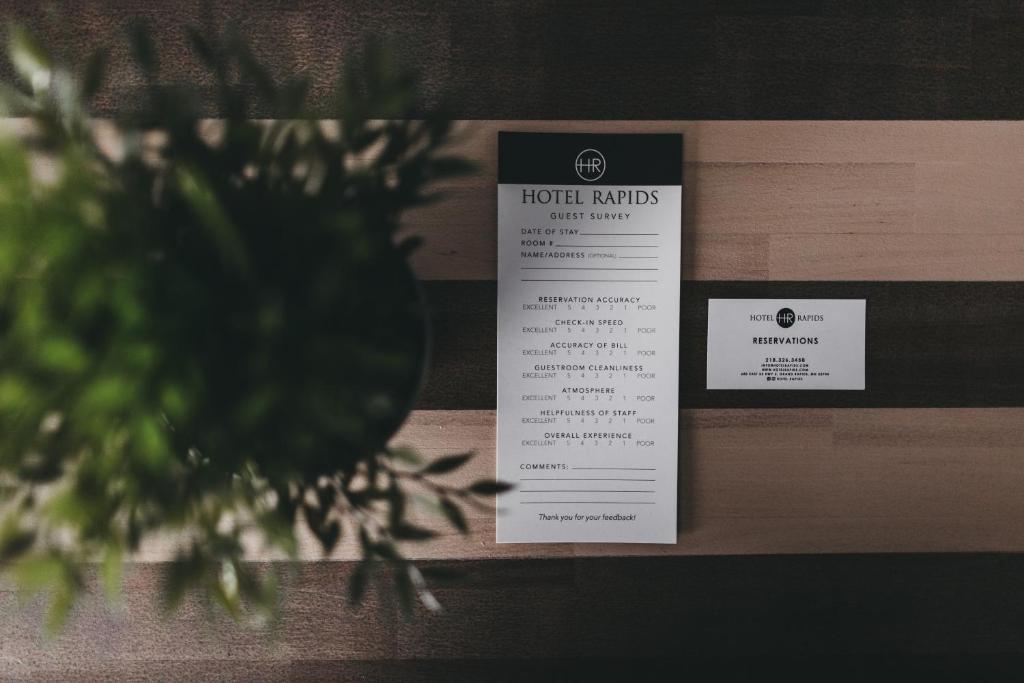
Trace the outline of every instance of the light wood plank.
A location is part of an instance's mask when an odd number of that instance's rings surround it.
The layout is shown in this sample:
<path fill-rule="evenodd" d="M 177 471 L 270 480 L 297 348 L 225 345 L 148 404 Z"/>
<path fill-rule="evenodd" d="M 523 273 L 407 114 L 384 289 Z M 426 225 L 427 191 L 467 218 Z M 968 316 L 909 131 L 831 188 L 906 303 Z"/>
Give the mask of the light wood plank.
<path fill-rule="evenodd" d="M 632 554 L 745 554 L 778 553 L 1024 551 L 1024 497 L 1024 461 L 1020 457 L 1024 431 L 1024 408 L 997 409 L 904 409 L 694 410 L 681 413 L 680 537 L 676 546 L 575 545 L 577 555 Z M 467 415 L 468 425 L 460 425 L 462 413 L 430 413 L 417 413 L 403 437 L 415 443 L 424 429 L 437 431 L 429 443 L 453 448 L 466 438 L 489 465 L 494 452 L 489 410 Z M 483 519 L 476 519 L 477 530 L 469 541 L 444 541 L 429 549 L 430 557 L 462 555 L 506 547 L 493 545 L 493 528 Z M 517 546 L 524 557 L 561 553 L 561 546 Z"/>
<path fill-rule="evenodd" d="M 460 139 L 454 149 L 479 163 L 481 173 L 446 184 L 447 200 L 408 215 L 406 229 L 423 235 L 427 243 L 413 261 L 419 276 L 426 279 L 494 279 L 496 275 L 496 132 L 502 130 L 684 133 L 683 278 L 691 279 L 1015 280 L 1024 277 L 1024 140 L 1024 122 L 820 122 L 737 121 L 723 122 L 523 121 L 477 121 L 460 123 Z"/>
<path fill-rule="evenodd" d="M 698 248 L 703 237 L 724 234 L 747 234 L 768 235 L 791 234 L 811 235 L 830 234 L 900 234 L 912 231 L 914 207 L 914 165 L 905 163 L 831 163 L 819 164 L 702 162 L 688 165 L 684 176 L 686 199 L 695 204 L 686 228 L 698 235 Z"/>
<path fill-rule="evenodd" d="M 540 120 L 476 120 L 459 122 L 462 135 L 459 150 L 482 161 L 485 173 L 496 174 L 496 138 L 492 135 L 500 129 L 545 132 L 676 132 L 684 134 L 684 161 L 711 163 L 775 163 L 818 164 L 946 162 L 987 163 L 999 158 L 1009 163 L 1024 163 L 1024 121 L 779 121 L 757 120 L 740 121 Z"/>
<path fill-rule="evenodd" d="M 1024 464 L 1020 446 L 1024 432 L 1024 409 L 868 409 L 690 410 L 681 412 L 680 535 L 676 545 L 495 545 L 492 512 L 473 512 L 470 537 L 448 533 L 436 542 L 408 547 L 411 558 L 465 559 L 661 555 L 726 555 L 1004 551 L 1024 551 Z M 69 630 L 54 647 L 41 642 L 42 600 L 18 608 L 14 595 L 0 583 L 0 670 L 10 675 L 44 672 L 55 677 L 70 671 L 122 672 L 143 669 L 147 662 L 181 662 L 181 672 L 206 665 L 227 666 L 243 677 L 247 661 L 255 671 L 328 653 L 331 660 L 459 656 L 459 637 L 428 637 L 438 627 L 442 634 L 472 633 L 473 652 L 483 657 L 501 655 L 499 629 L 553 636 L 573 630 L 562 610 L 550 614 L 543 625 L 533 623 L 537 610 L 526 607 L 503 619 L 499 605 L 565 605 L 591 577 L 572 571 L 572 565 L 547 564 L 517 571 L 518 561 L 503 566 L 516 577 L 438 586 L 438 594 L 453 616 L 402 624 L 391 602 L 371 593 L 368 608 L 354 612 L 345 607 L 344 582 L 353 565 L 341 562 L 300 564 L 287 584 L 285 622 L 274 640 L 232 625 L 222 614 L 209 615 L 192 601 L 170 620 L 163 620 L 158 607 L 162 569 L 151 555 L 127 570 L 122 609 L 108 612 L 95 579 L 90 581 L 90 594 L 72 615 Z M 416 411 L 395 441 L 417 447 L 427 458 L 472 447 L 479 457 L 451 478 L 461 484 L 494 472 L 494 411 Z M 553 640 L 545 636 L 530 642 L 544 653 Z M 353 558 L 353 548 L 345 547 L 333 559 Z M 303 546 L 304 558 L 317 558 L 314 545 Z"/>
<path fill-rule="evenodd" d="M 188 595 L 177 613 L 166 615 L 160 602 L 165 569 L 157 564 L 137 564 L 126 569 L 120 604 L 110 606 L 94 572 L 87 572 L 86 593 L 71 612 L 66 629 L 55 642 L 47 642 L 44 628 L 45 600 L 37 598 L 20 605 L 16 595 L 0 587 L 0 679 L 45 671 L 59 681 L 59 674 L 92 669 L 127 670 L 155 662 L 179 662 L 185 671 L 202 662 L 227 665 L 249 663 L 254 674 L 264 665 L 296 659 L 314 659 L 319 652 L 332 659 L 389 660 L 397 655 L 397 642 L 394 629 L 397 613 L 390 587 L 382 595 L 371 581 L 363 608 L 353 609 L 347 598 L 346 581 L 354 567 L 337 563 L 335 571 L 326 571 L 322 565 L 304 564 L 285 576 L 283 621 L 274 632 L 236 623 L 220 609 L 208 609 L 193 595 Z"/>
<path fill-rule="evenodd" d="M 679 536 L 676 545 L 568 544 L 523 545 L 494 543 L 494 510 L 467 508 L 472 533 L 464 537 L 424 510 L 413 515 L 417 520 L 442 532 L 432 542 L 406 544 L 405 552 L 414 559 L 462 559 L 664 554 L 679 555 L 911 552 L 1024 551 L 1024 457 L 1024 408 L 948 409 L 715 409 L 681 411 L 680 427 Z M 456 485 L 494 476 L 494 411 L 415 411 L 394 442 L 417 448 L 426 458 L 473 449 L 478 456 L 449 480 Z M 148 543 L 136 560 L 157 561 L 170 558 L 172 538 Z M 341 560 L 359 557 L 351 534 L 330 557 Z M 315 540 L 303 533 L 301 555 L 307 559 L 321 559 Z M 252 559 L 280 559 L 253 546 Z M 498 508 L 514 501 L 514 493 L 498 499 Z"/>
<path fill-rule="evenodd" d="M 407 214 L 404 230 L 424 236 L 425 244 L 412 260 L 417 274 L 424 279 L 487 280 L 496 279 L 496 135 L 498 130 L 633 132 L 683 132 L 684 140 L 683 278 L 713 280 L 1016 280 L 1024 278 L 1024 137 L 1024 122 L 771 122 L 476 121 L 459 123 L 453 149 L 479 164 L 479 173 L 440 185 L 445 200 Z M 25 121 L 7 119 L 0 128 L 16 134 L 25 132 Z M 99 126 L 104 144 L 116 150 L 110 126 Z M 42 161 L 36 165 L 43 175 L 53 176 L 54 168 Z"/>
<path fill-rule="evenodd" d="M 1021 164 L 1000 161 L 1011 154 L 1005 152 L 986 161 L 970 162 L 932 162 L 915 164 L 915 219 L 914 232 L 948 234 L 1004 234 L 1021 236 L 1024 232 L 1024 176 Z"/>
<path fill-rule="evenodd" d="M 987 234 L 889 235 L 859 234 L 834 234 L 813 236 L 789 234 L 779 234 L 770 236 L 769 280 L 952 280 L 956 281 L 977 280 L 1019 281 L 1024 277 L 1024 235 Z"/>

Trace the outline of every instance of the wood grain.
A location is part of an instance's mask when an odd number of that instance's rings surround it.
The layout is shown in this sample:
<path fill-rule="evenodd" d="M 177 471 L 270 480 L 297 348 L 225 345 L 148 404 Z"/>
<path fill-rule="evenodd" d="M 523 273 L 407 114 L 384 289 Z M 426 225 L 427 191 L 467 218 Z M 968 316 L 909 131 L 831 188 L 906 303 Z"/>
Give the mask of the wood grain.
<path fill-rule="evenodd" d="M 1017 282 L 730 282 L 684 281 L 681 288 L 680 406 L 684 408 L 733 407 L 925 407 L 1024 406 L 1024 284 Z M 766 298 L 864 298 L 867 302 L 866 390 L 859 391 L 706 391 L 707 302 L 709 298 Z M 432 281 L 425 283 L 425 292 L 434 317 L 435 340 L 431 372 L 417 406 L 434 409 L 474 409 L 495 407 L 496 348 L 496 288 L 494 282 Z"/>
<path fill-rule="evenodd" d="M 75 611 L 68 633 L 54 644 L 40 640 L 40 602 L 21 606 L 0 586 L 0 677 L 50 680 L 220 679 L 225 680 L 563 680 L 573 675 L 635 677 L 637 672 L 605 657 L 673 656 L 677 669 L 758 678 L 771 666 L 819 667 L 829 677 L 872 678 L 871 660 L 892 677 L 893 652 L 899 665 L 958 680 L 1019 676 L 1021 656 L 991 659 L 982 653 L 1021 653 L 1021 556 L 907 556 L 906 551 L 1024 551 L 1021 491 L 1024 405 L 1014 373 L 998 375 L 996 361 L 1020 358 L 1019 340 L 990 326 L 1020 323 L 1018 314 L 998 311 L 1011 300 L 938 296 L 894 306 L 878 343 L 874 381 L 891 383 L 886 406 L 917 396 L 922 405 L 1017 405 L 1005 408 L 838 408 L 838 396 L 817 397 L 824 407 L 782 410 L 693 403 L 681 413 L 680 540 L 675 546 L 496 546 L 491 512 L 473 511 L 473 535 L 445 534 L 437 544 L 409 549 L 417 557 L 496 558 L 453 562 L 470 571 L 467 581 L 437 591 L 449 612 L 406 624 L 376 591 L 362 613 L 344 610 L 341 587 L 352 566 L 346 562 L 303 562 L 290 585 L 277 641 L 242 629 L 189 603 L 179 616 L 164 621 L 155 606 L 162 566 L 174 539 L 150 543 L 128 573 L 123 610 L 111 615 L 94 595 Z M 223 114 L 199 63 L 187 50 L 181 23 L 234 26 L 278 77 L 303 73 L 311 78 L 311 115 L 331 116 L 335 73 L 366 33 L 386 34 L 423 73 L 422 107 L 445 102 L 467 131 L 462 149 L 481 163 L 482 174 L 449 185 L 449 201 L 410 216 L 407 227 L 428 237 L 415 268 L 427 280 L 461 280 L 478 291 L 455 302 L 466 320 L 493 322 L 496 130 L 678 131 L 685 133 L 683 279 L 772 283 L 782 280 L 873 281 L 885 297 L 896 280 L 1024 281 L 1024 123 L 1017 121 L 783 121 L 750 119 L 1017 119 L 1024 115 L 1024 17 L 1019 3 L 1005 0 L 779 0 L 659 0 L 643 3 L 530 0 L 416 0 L 406 3 L 321 0 L 152 3 L 140 0 L 64 4 L 55 18 L 39 2 L 0 1 L 0 16 L 24 21 L 78 65 L 96 45 L 115 40 L 136 16 L 152 23 L 161 57 L 161 82 L 195 86 L 207 116 Z M 493 473 L 493 412 L 489 410 L 416 411 L 400 437 L 429 456 L 474 447 L 481 455 L 460 477 L 467 480 Z M 438 360 L 447 384 L 432 394 L 437 408 L 486 407 L 493 393 L 487 330 L 473 338 L 449 336 Z M 93 111 L 111 117 L 133 111 L 143 83 L 121 42 L 111 53 L 111 78 Z M 949 345 L 914 357 L 886 352 L 910 347 L 923 315 Z M 877 551 L 902 554 L 763 557 L 760 553 L 861 553 Z M 669 553 L 680 557 L 589 558 L 589 554 Z M 944 305 L 970 318 L 938 325 Z M 764 400 L 718 394 L 725 405 Z M 317 558 L 313 542 L 303 539 L 304 558 Z M 951 373 L 948 353 L 966 362 Z M 588 670 L 578 657 L 603 658 Z M 255 104 L 252 115 L 274 115 Z"/>
<path fill-rule="evenodd" d="M 410 557 L 424 559 L 504 559 L 578 556 L 811 554 L 838 553 L 1024 552 L 1024 461 L 1020 461 L 1024 408 L 984 409 L 807 409 L 720 409 L 684 410 L 680 414 L 679 536 L 675 545 L 587 544 L 497 544 L 494 540 L 494 510 L 490 505 L 466 508 L 472 533 L 462 536 L 426 509 L 412 510 L 415 519 L 441 532 L 430 543 L 407 543 L 403 549 Z M 449 480 L 457 485 L 495 476 L 494 411 L 415 411 L 394 443 L 414 447 L 428 458 L 472 449 L 478 456 Z M 172 557 L 173 537 L 148 541 L 136 558 L 140 561 L 166 561 Z M 349 561 L 360 556 L 355 540 L 350 533 L 330 558 Z M 305 559 L 322 559 L 314 538 L 302 531 L 300 545 Z M 252 545 L 252 559 L 283 559 Z M 516 503 L 516 492 L 498 498 L 498 510 Z"/>
<path fill-rule="evenodd" d="M 684 136 L 683 279 L 750 280 L 1020 280 L 1024 272 L 1024 122 L 786 122 L 464 121 L 458 151 L 479 164 L 481 173 L 446 185 L 447 201 L 408 215 L 406 229 L 422 235 L 426 243 L 414 262 L 418 274 L 425 279 L 487 280 L 496 278 L 496 133 L 500 130 L 639 132 L 681 132 Z"/>
<path fill-rule="evenodd" d="M 639 657 L 670 657 L 674 666 L 715 675 L 742 670 L 744 681 L 761 675 L 765 666 L 793 663 L 827 671 L 844 663 L 860 673 L 871 658 L 907 652 L 922 657 L 1024 653 L 1017 616 L 1024 605 L 1019 585 L 1024 563 L 1020 557 L 992 556 L 866 556 L 702 558 L 570 558 L 547 560 L 429 562 L 464 573 L 461 581 L 433 587 L 445 610 L 437 616 L 418 610 L 413 621 L 401 618 L 390 601 L 378 599 L 358 610 L 346 606 L 341 596 L 353 563 L 307 562 L 285 585 L 284 621 L 273 635 L 243 628 L 191 607 L 167 619 L 154 604 L 163 573 L 159 564 L 132 565 L 120 610 L 108 610 L 94 576 L 88 581 L 89 595 L 73 612 L 66 633 L 49 642 L 40 633 L 39 601 L 19 605 L 11 594 L 0 591 L 0 677 L 9 680 L 277 680 L 419 681 L 424 680 L 575 680 L 581 672 L 600 680 L 634 680 Z M 977 670 L 960 670 L 955 661 L 942 661 L 942 674 L 958 673 L 952 680 L 977 680 Z M 598 659 L 595 670 L 577 658 Z"/>
<path fill-rule="evenodd" d="M 496 278 L 496 138 L 498 130 L 680 132 L 684 135 L 684 188 L 682 270 L 683 280 L 960 281 L 1016 281 L 1024 278 L 1024 122 L 589 122 L 463 121 L 452 150 L 479 164 L 480 173 L 440 185 L 445 200 L 409 213 L 403 222 L 406 232 L 423 236 L 425 243 L 412 259 L 417 275 L 426 280 L 492 280 Z M 8 119 L 0 122 L 3 130 L 23 134 L 25 121 Z M 101 138 L 110 149 L 118 146 L 109 126 L 100 126 Z M 45 176 L 56 172 L 42 161 L 36 167 Z"/>
<path fill-rule="evenodd" d="M 365 0 L 221 1 L 181 0 L 172 4 L 133 0 L 61 4 L 56 17 L 37 1 L 7 0 L 0 5 L 2 15 L 28 23 L 74 63 L 83 63 L 90 49 L 118 37 L 135 17 L 152 24 L 162 60 L 162 82 L 198 86 L 204 111 L 212 117 L 221 113 L 207 76 L 189 50 L 181 24 L 234 27 L 278 77 L 299 73 L 310 77 L 312 114 L 323 117 L 333 114 L 334 81 L 346 51 L 360 44 L 367 34 L 391 38 L 401 57 L 424 72 L 424 107 L 444 101 L 461 118 L 804 119 L 1014 119 L 1024 113 L 1024 90 L 1014 86 L 1024 63 L 1024 19 L 1019 4 L 1010 0 L 894 0 L 863 2 L 851 0 L 649 0 L 645 2 L 526 0 L 412 0 L 382 3 Z M 142 78 L 130 65 L 127 50 L 119 47 L 110 57 L 118 79 L 102 91 L 95 108 L 106 115 L 131 111 L 138 101 Z M 271 116 L 270 106 L 254 104 L 253 116 Z"/>
<path fill-rule="evenodd" d="M 671 546 L 578 544 L 572 547 L 576 555 L 681 554 L 727 554 L 1024 551 L 1024 465 L 1019 458 L 1024 427 L 1024 408 L 999 409 L 913 409 L 685 410 L 680 416 L 679 542 Z M 476 449 L 481 458 L 462 476 L 467 480 L 490 472 L 494 452 L 493 413 L 489 411 L 418 411 L 398 439 L 412 444 L 428 443 L 431 449 Z M 475 517 L 474 534 L 468 541 L 454 537 L 423 548 L 432 557 L 488 557 L 495 551 L 506 557 L 509 546 L 494 545 L 489 513 Z M 512 552 L 531 557 L 565 553 L 565 545 L 522 545 Z"/>

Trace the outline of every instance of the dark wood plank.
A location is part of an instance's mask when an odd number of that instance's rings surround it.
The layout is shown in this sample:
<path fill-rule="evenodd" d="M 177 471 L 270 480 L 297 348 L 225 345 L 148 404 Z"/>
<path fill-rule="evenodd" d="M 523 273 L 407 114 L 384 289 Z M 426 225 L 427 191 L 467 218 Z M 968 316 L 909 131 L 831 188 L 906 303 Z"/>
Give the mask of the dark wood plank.
<path fill-rule="evenodd" d="M 206 115 L 217 116 L 219 107 L 179 28 L 183 24 L 234 26 L 278 75 L 306 72 L 313 80 L 313 115 L 330 116 L 334 77 L 345 52 L 373 34 L 391 37 L 402 57 L 425 73 L 424 108 L 445 101 L 459 118 L 573 119 L 672 119 L 883 118 L 887 119 L 1018 118 L 1024 113 L 1024 87 L 1018 77 L 1024 53 L 1024 14 L 1013 0 L 869 0 L 676 0 L 564 2 L 553 0 L 422 0 L 390 2 L 316 0 L 204 3 L 198 0 L 162 4 L 136 0 L 62 4 L 56 20 L 35 0 L 7 0 L 0 5 L 0 16 L 26 22 L 77 63 L 91 47 L 116 37 L 135 16 L 153 24 L 163 56 L 162 81 L 199 86 Z M 115 82 L 100 94 L 95 112 L 106 115 L 128 112 L 137 104 L 141 76 L 130 68 L 126 49 L 118 48 L 112 55 Z M 253 106 L 253 116 L 273 116 L 266 107 Z"/>
<path fill-rule="evenodd" d="M 124 683 L 211 680 L 243 683 L 270 681 L 339 681 L 359 683 L 508 683 L 535 682 L 664 680 L 667 671 L 686 672 L 686 677 L 718 681 L 759 681 L 774 673 L 788 680 L 821 680 L 824 676 L 831 682 L 900 679 L 938 681 L 1014 681 L 1024 665 L 1024 656 L 1000 654 L 944 655 L 862 655 L 799 656 L 763 655 L 678 656 L 653 658 L 610 655 L 600 658 L 523 659 L 357 660 L 306 659 L 285 664 L 223 661 L 194 663 L 177 661 L 131 664 L 114 662 L 91 668 L 72 666 L 15 680 L 64 682 L 69 680 Z"/>
<path fill-rule="evenodd" d="M 1024 282 L 722 282 L 682 282 L 682 323 L 680 372 L 682 408 L 737 407 L 981 407 L 1024 405 Z M 866 391 L 706 391 L 707 298 L 777 298 L 867 298 Z M 417 407 L 424 409 L 494 409 L 495 402 L 496 357 L 495 353 L 496 287 L 494 282 L 431 281 L 424 284 L 435 318 L 435 346 L 431 374 Z"/>
<path fill-rule="evenodd" d="M 1024 408 L 860 408 L 750 409 L 689 409 L 680 412 L 677 543 L 671 544 L 495 544 L 494 519 L 523 494 L 513 492 L 497 500 L 497 510 L 469 510 L 471 532 L 467 537 L 446 529 L 429 544 L 410 544 L 405 550 L 415 559 L 529 559 L 566 556 L 727 555 L 916 552 L 1024 552 L 1020 521 L 1024 516 L 1024 460 L 1020 456 L 1024 433 Z M 415 411 L 394 441 L 432 458 L 449 452 L 474 451 L 478 456 L 450 478 L 453 485 L 465 485 L 495 472 L 495 411 Z M 332 556 L 339 560 L 359 557 L 355 542 L 343 543 Z M 424 513 L 417 522 L 437 528 L 436 517 Z M 302 557 L 319 558 L 311 540 Z"/>
<path fill-rule="evenodd" d="M 449 671 L 462 681 L 480 675 L 541 672 L 540 666 L 563 667 L 577 658 L 619 659 L 668 657 L 697 665 L 736 663 L 769 665 L 804 659 L 821 664 L 856 663 L 861 667 L 890 663 L 928 667 L 965 654 L 990 667 L 1008 662 L 983 658 L 992 652 L 1020 660 L 1024 640 L 1017 615 L 1024 607 L 1024 556 L 872 555 L 721 558 L 608 558 L 427 563 L 463 570 L 464 578 L 435 590 L 446 610 L 438 616 L 418 611 L 411 620 L 394 620 L 393 610 L 349 610 L 332 598 L 355 565 L 351 563 L 309 563 L 288 586 L 283 607 L 294 615 L 274 637 L 225 622 L 196 634 L 197 615 L 184 614 L 163 622 L 153 608 L 161 570 L 159 565 L 137 565 L 129 574 L 134 591 L 121 615 L 110 615 L 100 598 L 92 596 L 77 609 L 64 635 L 45 645 L 39 633 L 38 604 L 18 606 L 11 595 L 0 592 L 0 673 L 5 677 L 31 676 L 50 680 L 76 678 L 142 680 L 215 676 L 229 680 L 311 679 L 322 675 L 352 680 L 449 680 Z M 388 656 L 376 642 L 397 642 L 398 651 Z M 303 618 L 308 605 L 317 611 L 316 622 Z"/>

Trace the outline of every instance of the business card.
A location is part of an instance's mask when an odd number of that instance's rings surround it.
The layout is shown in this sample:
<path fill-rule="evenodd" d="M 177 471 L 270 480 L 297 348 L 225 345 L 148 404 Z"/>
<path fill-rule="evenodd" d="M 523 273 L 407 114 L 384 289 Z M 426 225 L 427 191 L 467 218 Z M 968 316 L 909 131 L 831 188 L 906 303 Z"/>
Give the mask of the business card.
<path fill-rule="evenodd" d="M 865 335 L 866 301 L 862 299 L 708 299 L 707 389 L 812 390 L 863 390 L 865 386 Z"/>
<path fill-rule="evenodd" d="M 676 539 L 676 517 L 679 393 L 679 343 L 682 137 L 678 135 L 500 133 L 498 203 L 498 332 L 497 477 L 516 485 L 515 491 L 498 499 L 497 542 L 626 542 L 673 543 Z"/>

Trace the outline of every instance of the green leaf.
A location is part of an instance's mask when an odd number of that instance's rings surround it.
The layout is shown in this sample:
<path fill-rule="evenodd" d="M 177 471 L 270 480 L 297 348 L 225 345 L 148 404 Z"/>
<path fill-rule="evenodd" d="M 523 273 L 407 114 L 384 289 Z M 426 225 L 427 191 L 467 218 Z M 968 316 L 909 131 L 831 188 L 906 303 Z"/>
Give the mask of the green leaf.
<path fill-rule="evenodd" d="M 77 591 L 68 582 L 61 585 L 52 591 L 46 618 L 46 629 L 52 635 L 58 633 L 65 624 L 76 599 Z"/>
<path fill-rule="evenodd" d="M 169 612 L 177 608 L 187 591 L 199 582 L 203 574 L 205 566 L 204 560 L 197 550 L 193 549 L 190 553 L 180 556 L 165 568 L 163 595 L 164 609 Z"/>
<path fill-rule="evenodd" d="M 466 572 L 452 567 L 440 566 L 434 566 L 432 565 L 419 568 L 424 577 L 432 581 L 439 581 L 443 582 L 459 580 L 467 576 Z"/>
<path fill-rule="evenodd" d="M 280 509 L 270 510 L 258 516 L 257 521 L 263 533 L 268 541 L 276 546 L 293 558 L 297 555 L 298 547 L 293 527 L 294 513 L 288 515 L 287 511 Z M 339 527 L 339 539 L 342 531 Z"/>
<path fill-rule="evenodd" d="M 51 337 L 42 342 L 37 350 L 40 367 L 51 372 L 70 375 L 82 372 L 86 367 L 89 361 L 89 356 L 76 340 L 66 337 Z"/>
<path fill-rule="evenodd" d="M 432 530 L 406 522 L 404 522 L 398 526 L 390 530 L 391 534 L 396 540 L 417 541 L 427 540 L 436 537 L 437 533 Z"/>
<path fill-rule="evenodd" d="M 394 544 L 389 541 L 382 541 L 373 545 L 373 554 L 393 564 L 399 564 L 405 561 Z"/>
<path fill-rule="evenodd" d="M 294 497 L 290 492 L 290 488 L 287 482 L 283 482 L 272 485 L 277 497 L 277 508 L 282 520 L 289 524 L 294 521 L 296 515 L 299 507 L 299 498 Z"/>
<path fill-rule="evenodd" d="M 221 562 L 220 570 L 216 584 L 215 596 L 219 599 L 228 612 L 237 618 L 240 609 L 239 574 L 237 567 L 233 561 L 224 558 Z"/>
<path fill-rule="evenodd" d="M 440 603 L 427 586 L 425 577 L 415 565 L 409 564 L 406 569 L 412 585 L 423 606 L 429 611 L 433 613 L 440 613 L 442 608 Z"/>
<path fill-rule="evenodd" d="M 102 85 L 104 78 L 109 54 L 109 50 L 105 49 L 101 49 L 93 52 L 86 64 L 82 78 L 82 95 L 85 100 L 91 99 L 98 92 Z"/>
<path fill-rule="evenodd" d="M 442 457 L 432 462 L 420 470 L 420 474 L 430 475 L 445 474 L 453 471 L 461 467 L 474 456 L 473 452 L 466 453 Z"/>
<path fill-rule="evenodd" d="M 409 448 L 401 448 L 392 448 L 387 451 L 387 455 L 397 462 L 401 462 L 408 465 L 418 466 L 423 462 L 416 452 Z"/>
<path fill-rule="evenodd" d="M 185 29 L 187 37 L 194 51 L 203 63 L 209 68 L 214 70 L 219 67 L 217 55 L 213 46 L 201 32 L 190 26 Z"/>
<path fill-rule="evenodd" d="M 15 25 L 10 28 L 10 36 L 8 44 L 8 53 L 15 70 L 25 83 L 31 87 L 35 93 L 49 88 L 52 78 L 52 59 L 30 33 L 22 27 Z"/>
<path fill-rule="evenodd" d="M 126 527 L 126 538 L 129 550 L 134 551 L 138 549 L 141 539 L 142 531 L 137 514 L 134 509 L 130 510 Z"/>
<path fill-rule="evenodd" d="M 0 493 L 0 499 L 24 516 L 0 538 L 0 558 L 12 558 L 24 586 L 51 593 L 53 626 L 63 621 L 81 589 L 75 567 L 97 560 L 98 586 L 112 598 L 124 591 L 124 558 L 157 534 L 193 539 L 167 567 L 166 606 L 172 609 L 187 591 L 233 614 L 273 603 L 258 571 L 243 562 L 242 536 L 297 555 L 295 516 L 304 501 L 316 510 L 307 520 L 326 553 L 365 523 L 359 541 L 367 558 L 353 578 L 353 595 L 361 598 L 365 577 L 386 561 L 427 605 L 433 599 L 400 551 L 409 543 L 452 531 L 440 514 L 465 533 L 470 491 L 459 487 L 443 503 L 429 477 L 462 468 L 470 453 L 430 462 L 407 449 L 381 455 L 388 427 L 404 418 L 423 364 L 425 310 L 407 261 L 420 239 L 393 239 L 406 209 L 425 200 L 427 180 L 468 171 L 468 165 L 441 155 L 448 123 L 367 120 L 368 113 L 407 113 L 419 100 L 407 73 L 387 54 L 371 53 L 349 93 L 341 131 L 300 117 L 269 125 L 242 119 L 211 125 L 197 121 L 193 90 L 209 80 L 202 73 L 195 83 L 163 84 L 158 49 L 165 37 L 135 24 L 130 35 L 71 65 L 53 61 L 25 31 L 12 29 L 13 84 L 0 97 L 34 118 L 31 137 L 0 143 Z M 254 90 L 277 96 L 275 111 L 302 113 L 309 81 L 275 82 L 244 44 L 189 33 L 192 51 L 213 73 L 214 87 L 224 85 L 223 112 L 229 120 Z M 110 86 L 109 57 L 131 51 L 152 96 L 133 105 L 137 115 L 108 122 L 94 139 L 82 101 Z M 25 152 L 43 149 L 58 171 L 35 183 Z M 349 499 L 345 506 L 323 494 L 341 483 Z M 122 141 L 105 154 L 107 129 Z M 45 552 L 52 531 L 61 553 Z M 50 429 L 47 415 L 60 415 L 63 423 Z"/>
<path fill-rule="evenodd" d="M 100 572 L 104 588 L 108 601 L 113 602 L 119 599 L 121 593 L 123 570 L 123 549 L 117 543 L 109 543 L 104 554 Z"/>
<path fill-rule="evenodd" d="M 129 29 L 129 36 L 133 55 L 137 63 L 148 76 L 153 76 L 158 68 L 156 53 L 147 24 L 141 22 L 134 22 Z"/>
<path fill-rule="evenodd" d="M 358 606 L 364 597 L 370 571 L 372 561 L 368 559 L 364 559 L 356 565 L 356 567 L 349 579 L 348 586 L 348 597 L 351 604 Z"/>
<path fill-rule="evenodd" d="M 209 233 L 224 259 L 237 270 L 244 274 L 249 272 L 249 260 L 245 244 L 239 231 L 233 223 L 207 180 L 198 169 L 179 166 L 177 170 L 178 186 L 184 198 L 199 218 L 201 224 Z"/>
<path fill-rule="evenodd" d="M 473 494 L 485 496 L 492 496 L 507 492 L 513 489 L 514 485 L 510 483 L 490 480 L 480 480 L 472 484 L 468 490 Z"/>
<path fill-rule="evenodd" d="M 399 570 L 394 572 L 394 584 L 400 608 L 404 616 L 411 616 L 415 590 L 409 573 L 405 570 Z"/>
<path fill-rule="evenodd" d="M 54 481 L 63 471 L 62 464 L 52 448 L 30 450 L 23 454 L 18 464 L 17 471 L 17 476 L 25 482 L 42 483 Z"/>
<path fill-rule="evenodd" d="M 302 505 L 303 512 L 309 528 L 314 531 L 324 523 L 327 514 L 327 510 L 317 505 L 311 505 L 304 502 Z"/>
<path fill-rule="evenodd" d="M 79 401 L 80 408 L 87 414 L 91 416 L 104 416 L 108 417 L 131 404 L 134 399 L 133 387 L 124 378 L 117 376 L 106 376 L 97 378 L 84 389 Z"/>
<path fill-rule="evenodd" d="M 32 97 L 5 83 L 0 83 L 0 115 L 7 117 L 18 117 L 29 116 L 38 113 L 40 107 Z"/>
<path fill-rule="evenodd" d="M 243 73 L 253 81 L 261 96 L 273 104 L 277 98 L 277 89 L 272 78 L 267 70 L 259 63 L 245 44 L 240 42 L 236 47 L 235 54 L 239 66 Z"/>
<path fill-rule="evenodd" d="M 35 594 L 48 589 L 52 589 L 60 583 L 64 569 L 63 564 L 60 557 L 53 554 L 34 554 L 20 560 L 12 565 L 10 569 L 11 575 L 19 590 L 27 594 Z"/>
<path fill-rule="evenodd" d="M 437 157 L 428 162 L 427 167 L 427 173 L 429 177 L 436 179 L 464 176 L 474 173 L 478 168 L 476 164 L 462 157 L 446 156 L 448 157 Z"/>
<path fill-rule="evenodd" d="M 400 527 L 403 523 L 406 510 L 406 496 L 397 481 L 392 481 L 391 485 L 386 494 L 389 501 L 388 516 L 388 523 L 391 528 Z"/>
<path fill-rule="evenodd" d="M 331 520 L 312 529 L 321 544 L 323 552 L 325 556 L 330 554 L 336 546 L 342 535 L 342 529 L 338 520 Z"/>
<path fill-rule="evenodd" d="M 424 242 L 421 236 L 411 236 L 406 238 L 399 243 L 398 248 L 402 255 L 407 256 L 411 255 L 416 250 L 421 247 Z"/>
<path fill-rule="evenodd" d="M 374 552 L 374 545 L 371 540 L 365 526 L 360 525 L 358 531 L 358 537 L 362 554 L 365 559 L 372 559 Z"/>
<path fill-rule="evenodd" d="M 7 562 L 17 558 L 30 549 L 35 541 L 36 535 L 34 531 L 23 528 L 17 516 L 12 515 L 7 517 L 0 529 L 0 562 Z"/>
<path fill-rule="evenodd" d="M 294 77 L 285 83 L 282 87 L 278 97 L 281 104 L 282 112 L 286 114 L 293 113 L 300 114 L 305 102 L 310 85 L 310 81 L 302 77 Z"/>
<path fill-rule="evenodd" d="M 441 500 L 441 508 L 443 513 L 449 521 L 461 534 L 468 534 L 468 525 L 466 520 L 464 514 L 457 504 L 447 497 Z"/>

